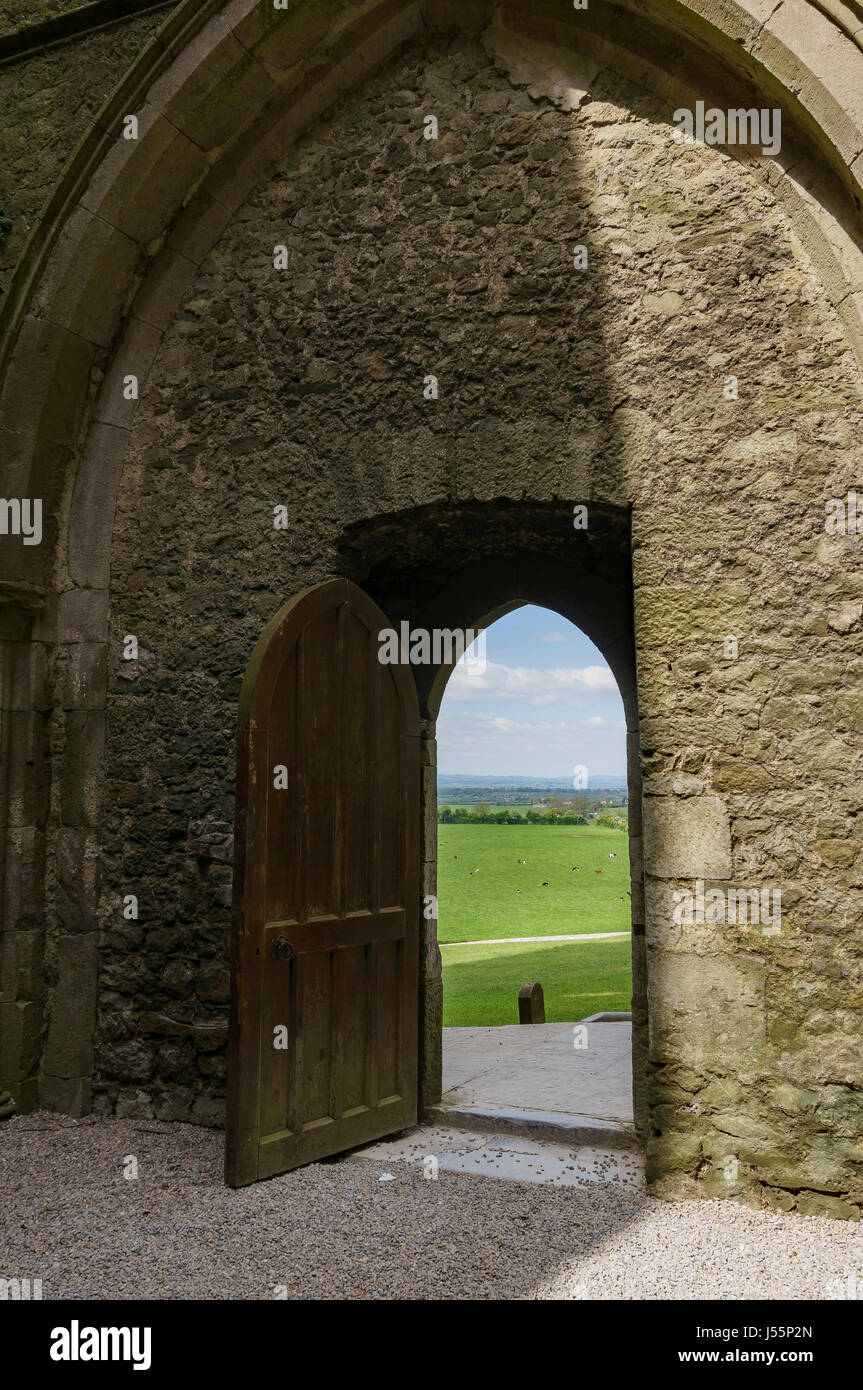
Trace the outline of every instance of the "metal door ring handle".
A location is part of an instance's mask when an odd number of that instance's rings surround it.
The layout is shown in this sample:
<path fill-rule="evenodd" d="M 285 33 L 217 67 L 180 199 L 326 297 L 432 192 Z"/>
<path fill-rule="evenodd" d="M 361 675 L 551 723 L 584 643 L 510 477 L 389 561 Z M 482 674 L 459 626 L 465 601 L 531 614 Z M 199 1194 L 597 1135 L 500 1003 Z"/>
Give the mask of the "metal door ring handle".
<path fill-rule="evenodd" d="M 279 961 L 288 961 L 294 956 L 294 948 L 292 944 L 284 935 L 280 935 L 275 941 L 273 954 Z"/>

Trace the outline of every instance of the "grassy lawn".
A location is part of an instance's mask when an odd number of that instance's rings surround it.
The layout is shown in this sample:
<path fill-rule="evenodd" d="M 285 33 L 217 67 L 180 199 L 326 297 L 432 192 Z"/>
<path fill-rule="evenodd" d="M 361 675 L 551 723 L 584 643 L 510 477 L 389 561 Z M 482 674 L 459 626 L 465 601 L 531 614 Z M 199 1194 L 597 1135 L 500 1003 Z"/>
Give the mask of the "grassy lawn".
<path fill-rule="evenodd" d="M 438 825 L 438 930 L 441 943 L 484 940 L 518 936 L 538 936 L 630 930 L 628 837 L 625 832 L 593 826 L 542 826 L 526 825 Z"/>
<path fill-rule="evenodd" d="M 543 987 L 547 1022 L 574 1021 L 601 1011 L 629 1011 L 631 1002 L 631 944 L 629 938 L 579 943 L 442 946 L 444 978 L 444 1026 L 494 1026 L 518 1023 L 518 990 L 523 983 L 538 981 Z"/>

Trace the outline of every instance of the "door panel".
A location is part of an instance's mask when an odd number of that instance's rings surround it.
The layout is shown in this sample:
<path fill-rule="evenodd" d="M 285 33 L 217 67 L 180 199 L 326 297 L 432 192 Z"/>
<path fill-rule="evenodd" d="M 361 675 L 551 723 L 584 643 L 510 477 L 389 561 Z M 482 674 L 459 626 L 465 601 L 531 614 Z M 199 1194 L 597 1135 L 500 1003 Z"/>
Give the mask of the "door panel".
<path fill-rule="evenodd" d="M 235 1187 L 377 1138 L 415 1123 L 417 1099 L 419 880 L 419 719 L 415 688 L 409 668 L 380 665 L 378 632 L 391 624 L 366 595 L 347 581 L 335 581 L 300 595 L 279 612 L 255 648 L 241 694 L 238 751 L 226 1178 Z M 275 787 L 275 767 L 287 768 L 287 788 Z"/>

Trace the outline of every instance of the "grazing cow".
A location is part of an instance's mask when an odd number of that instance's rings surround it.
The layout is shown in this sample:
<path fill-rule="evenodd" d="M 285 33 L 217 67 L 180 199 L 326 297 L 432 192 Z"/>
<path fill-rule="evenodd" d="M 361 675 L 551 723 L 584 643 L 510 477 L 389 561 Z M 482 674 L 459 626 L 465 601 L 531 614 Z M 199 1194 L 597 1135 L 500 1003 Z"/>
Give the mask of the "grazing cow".
<path fill-rule="evenodd" d="M 617 857 L 615 852 L 610 852 L 608 856 L 610 859 L 614 859 Z"/>
<path fill-rule="evenodd" d="M 573 866 L 571 870 L 572 872 L 576 872 L 580 871 L 578 866 Z"/>
<path fill-rule="evenodd" d="M 549 885 L 548 881 L 544 881 L 542 884 L 542 886 L 549 886 Z"/>
<path fill-rule="evenodd" d="M 600 874 L 602 873 L 602 870 L 598 868 L 596 870 L 595 868 L 595 873 Z"/>

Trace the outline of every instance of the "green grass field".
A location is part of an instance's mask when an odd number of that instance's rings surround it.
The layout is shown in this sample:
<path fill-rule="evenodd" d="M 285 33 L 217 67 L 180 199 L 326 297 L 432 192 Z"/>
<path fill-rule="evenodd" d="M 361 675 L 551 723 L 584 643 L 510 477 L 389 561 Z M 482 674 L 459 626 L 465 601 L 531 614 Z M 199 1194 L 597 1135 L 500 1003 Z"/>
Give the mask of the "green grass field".
<path fill-rule="evenodd" d="M 631 1003 L 631 944 L 629 938 L 579 943 L 460 945 L 442 946 L 444 982 L 444 1026 L 495 1026 L 518 1023 L 518 990 L 523 983 L 537 981 L 543 986 L 547 1022 L 575 1021 L 601 1011 L 629 1011 Z"/>
<path fill-rule="evenodd" d="M 628 837 L 624 832 L 592 826 L 541 826 L 527 825 L 438 825 L 438 930 L 441 943 L 484 940 L 520 936 L 544 936 L 630 930 Z"/>
<path fill-rule="evenodd" d="M 500 938 L 624 931 L 631 929 L 627 833 L 594 826 L 542 826 L 526 825 L 439 825 L 438 830 L 438 928 L 443 960 L 445 1026 L 492 1026 L 518 1022 L 517 996 L 521 983 L 537 981 L 543 985 L 547 1022 L 565 1022 L 603 1011 L 629 1011 L 631 995 L 631 939 L 563 943 L 505 943 Z"/>

